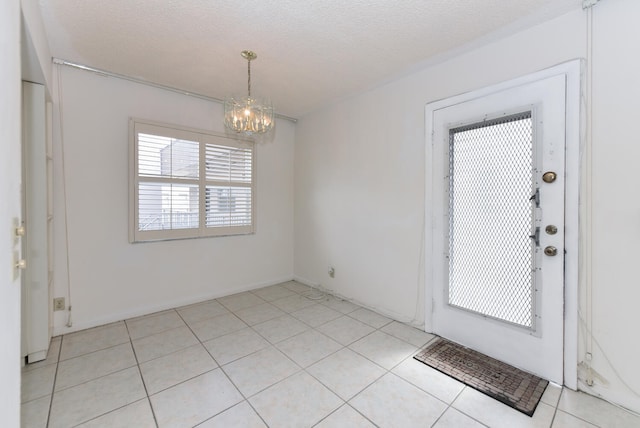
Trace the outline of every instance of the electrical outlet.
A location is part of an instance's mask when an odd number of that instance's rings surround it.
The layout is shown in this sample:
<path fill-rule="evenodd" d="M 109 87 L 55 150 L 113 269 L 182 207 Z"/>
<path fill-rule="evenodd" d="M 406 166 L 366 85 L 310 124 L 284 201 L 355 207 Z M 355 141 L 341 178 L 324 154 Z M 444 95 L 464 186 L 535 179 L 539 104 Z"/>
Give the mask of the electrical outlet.
<path fill-rule="evenodd" d="M 336 277 L 335 276 L 335 268 L 333 266 L 329 266 L 328 271 L 329 276 L 332 278 Z"/>
<path fill-rule="evenodd" d="M 63 297 L 58 297 L 60 298 L 55 298 L 53 299 L 53 303 L 54 311 L 61 311 L 65 310 L 65 298 Z"/>

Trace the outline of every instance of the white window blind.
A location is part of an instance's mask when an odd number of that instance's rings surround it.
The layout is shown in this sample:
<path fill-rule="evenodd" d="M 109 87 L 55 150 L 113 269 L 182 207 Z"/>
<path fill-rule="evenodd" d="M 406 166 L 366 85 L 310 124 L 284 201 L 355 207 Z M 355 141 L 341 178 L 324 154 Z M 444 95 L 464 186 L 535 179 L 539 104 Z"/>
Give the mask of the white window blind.
<path fill-rule="evenodd" d="M 254 233 L 255 151 L 253 142 L 234 139 L 221 135 L 140 121 L 131 120 L 130 238 L 132 242 L 155 240 Z"/>

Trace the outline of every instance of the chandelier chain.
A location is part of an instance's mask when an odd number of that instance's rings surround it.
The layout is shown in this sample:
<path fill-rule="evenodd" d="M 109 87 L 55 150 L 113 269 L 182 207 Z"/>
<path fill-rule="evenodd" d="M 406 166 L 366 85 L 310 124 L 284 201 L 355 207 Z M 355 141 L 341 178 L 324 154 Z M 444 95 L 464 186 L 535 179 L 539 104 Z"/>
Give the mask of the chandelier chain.
<path fill-rule="evenodd" d="M 248 96 L 250 99 L 251 95 L 251 66 L 250 68 L 251 59 L 248 59 Z"/>

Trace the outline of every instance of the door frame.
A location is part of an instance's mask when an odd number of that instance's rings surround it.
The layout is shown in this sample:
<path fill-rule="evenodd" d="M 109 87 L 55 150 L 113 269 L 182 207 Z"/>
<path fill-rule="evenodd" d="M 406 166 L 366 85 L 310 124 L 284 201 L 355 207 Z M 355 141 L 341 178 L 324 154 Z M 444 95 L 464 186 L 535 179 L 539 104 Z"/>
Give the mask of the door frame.
<path fill-rule="evenodd" d="M 578 288 L 580 209 L 579 205 L 580 185 L 580 155 L 584 140 L 580 124 L 584 123 L 583 80 L 584 60 L 577 59 L 498 84 L 429 103 L 425 106 L 425 147 L 426 151 L 425 170 L 425 258 L 425 332 L 433 333 L 433 298 L 435 265 L 433 244 L 436 234 L 444 233 L 442 229 L 434 230 L 434 218 L 442 213 L 437 212 L 434 203 L 434 185 L 441 186 L 441 180 L 434 179 L 432 166 L 435 162 L 442 162 L 442 159 L 434 159 L 434 126 L 433 115 L 435 111 L 497 92 L 557 75 L 564 75 L 566 80 L 565 179 L 565 239 L 564 314 L 563 385 L 577 390 L 578 336 Z"/>

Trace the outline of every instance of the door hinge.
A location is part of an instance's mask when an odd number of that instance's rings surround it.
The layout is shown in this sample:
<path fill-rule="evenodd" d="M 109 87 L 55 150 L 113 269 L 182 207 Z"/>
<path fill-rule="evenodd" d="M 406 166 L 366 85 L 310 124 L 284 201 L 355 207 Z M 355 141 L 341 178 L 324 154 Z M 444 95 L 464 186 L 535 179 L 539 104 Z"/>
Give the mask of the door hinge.
<path fill-rule="evenodd" d="M 540 227 L 536 227 L 535 230 L 534 234 L 530 235 L 529 237 L 534 240 L 536 247 L 539 247 L 540 245 Z"/>
<path fill-rule="evenodd" d="M 540 207 L 540 195 L 539 188 L 537 188 L 534 194 L 530 197 L 529 201 L 534 201 L 536 207 Z"/>

